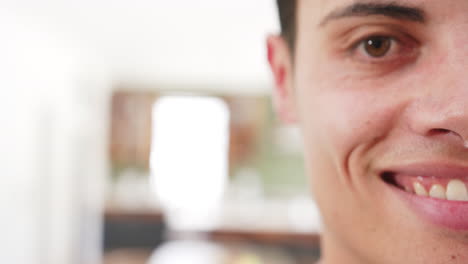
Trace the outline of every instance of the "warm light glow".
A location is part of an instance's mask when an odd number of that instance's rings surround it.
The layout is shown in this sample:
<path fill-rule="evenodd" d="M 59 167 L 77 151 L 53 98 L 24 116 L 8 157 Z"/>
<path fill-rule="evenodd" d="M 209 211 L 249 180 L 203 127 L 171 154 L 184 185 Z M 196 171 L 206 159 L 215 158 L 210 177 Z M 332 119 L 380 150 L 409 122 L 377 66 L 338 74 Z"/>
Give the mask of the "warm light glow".
<path fill-rule="evenodd" d="M 169 223 L 174 228 L 190 229 L 207 228 L 214 220 L 212 214 L 221 201 L 227 180 L 228 164 L 229 113 L 226 104 L 220 99 L 209 97 L 177 97 L 165 97 L 157 101 L 153 109 L 153 136 L 151 158 L 152 186 L 161 204 L 169 215 Z"/>

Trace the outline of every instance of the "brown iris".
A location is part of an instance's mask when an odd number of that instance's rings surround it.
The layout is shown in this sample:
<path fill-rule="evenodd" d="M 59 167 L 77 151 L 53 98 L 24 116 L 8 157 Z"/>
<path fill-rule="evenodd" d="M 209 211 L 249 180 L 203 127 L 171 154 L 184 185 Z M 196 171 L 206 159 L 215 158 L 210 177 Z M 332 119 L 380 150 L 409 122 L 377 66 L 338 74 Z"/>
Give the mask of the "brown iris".
<path fill-rule="evenodd" d="M 377 58 L 382 57 L 387 54 L 391 47 L 392 42 L 391 38 L 385 37 L 372 37 L 365 40 L 364 47 L 366 52 L 369 56 Z"/>

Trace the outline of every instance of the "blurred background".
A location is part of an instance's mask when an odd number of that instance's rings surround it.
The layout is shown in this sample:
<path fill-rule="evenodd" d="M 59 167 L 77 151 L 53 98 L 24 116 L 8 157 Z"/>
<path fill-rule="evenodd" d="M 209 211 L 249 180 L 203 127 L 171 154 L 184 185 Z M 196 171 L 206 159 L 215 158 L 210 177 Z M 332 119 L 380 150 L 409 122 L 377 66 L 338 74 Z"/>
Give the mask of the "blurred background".
<path fill-rule="evenodd" d="M 265 41 L 267 34 L 279 32 L 275 0 L 170 0 L 96 0 L 66 1 L 0 0 L 0 87 L 2 101 L 0 105 L 1 136 L 0 233 L 0 261 L 4 263 L 27 264 L 121 264 L 208 264 L 311 263 L 319 257 L 320 219 L 304 173 L 301 138 L 298 128 L 281 124 L 273 113 L 271 95 L 272 83 L 266 60 Z"/>

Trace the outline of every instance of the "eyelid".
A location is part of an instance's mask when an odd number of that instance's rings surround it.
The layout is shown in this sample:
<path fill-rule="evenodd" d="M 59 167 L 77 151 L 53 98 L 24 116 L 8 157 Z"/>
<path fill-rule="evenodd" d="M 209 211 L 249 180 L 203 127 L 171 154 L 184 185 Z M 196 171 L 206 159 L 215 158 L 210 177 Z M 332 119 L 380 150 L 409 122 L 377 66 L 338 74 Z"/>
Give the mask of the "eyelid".
<path fill-rule="evenodd" d="M 394 38 L 396 40 L 406 40 L 417 43 L 418 42 L 412 35 L 407 33 L 404 27 L 399 25 L 387 24 L 383 24 L 375 23 L 377 24 L 358 25 L 346 31 L 341 33 L 341 39 L 343 40 L 341 48 L 345 49 L 349 49 L 354 44 L 356 44 L 365 39 L 374 36 L 379 36 L 383 37 L 385 36 Z"/>
<path fill-rule="evenodd" d="M 390 33 L 377 33 L 378 31 L 375 33 L 370 33 L 365 35 L 361 37 L 351 45 L 348 49 L 349 55 L 361 60 L 370 63 L 376 63 L 394 60 L 395 59 L 407 57 L 409 55 L 414 55 L 413 51 L 418 44 L 416 40 L 404 34 Z M 389 53 L 381 57 L 373 57 L 369 55 L 365 55 L 364 47 L 365 41 L 373 37 L 386 38 L 392 41 L 390 50 L 388 51 Z M 360 58 L 355 56 L 359 56 L 359 52 L 363 53 Z"/>
<path fill-rule="evenodd" d="M 350 49 L 355 49 L 359 47 L 360 45 L 365 44 L 365 41 L 370 39 L 373 38 L 383 38 L 391 40 L 393 42 L 399 42 L 399 40 L 394 37 L 382 34 L 370 34 L 370 35 L 363 37 L 357 41 L 353 42 Z"/>
<path fill-rule="evenodd" d="M 391 41 L 391 46 L 388 52 L 390 52 L 394 49 L 395 49 L 394 45 L 399 45 L 401 44 L 399 40 L 394 37 L 377 34 L 378 35 L 372 35 L 365 37 L 353 44 L 350 51 L 353 53 L 364 49 L 364 45 L 366 44 L 366 40 L 368 40 L 372 38 L 382 38 L 387 39 Z M 379 58 L 377 57 L 367 56 L 371 59 L 376 60 L 380 60 L 383 58 L 387 57 L 387 55 L 383 55 L 385 56 Z"/>

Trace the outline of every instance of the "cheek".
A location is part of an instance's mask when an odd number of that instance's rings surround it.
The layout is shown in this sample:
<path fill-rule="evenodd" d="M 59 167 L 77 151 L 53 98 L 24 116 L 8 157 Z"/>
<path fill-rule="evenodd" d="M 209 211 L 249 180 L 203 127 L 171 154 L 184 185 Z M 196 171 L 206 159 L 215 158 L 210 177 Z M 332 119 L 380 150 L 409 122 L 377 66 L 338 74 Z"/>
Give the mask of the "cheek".
<path fill-rule="evenodd" d="M 369 154 L 376 144 L 382 144 L 388 133 L 394 130 L 399 124 L 401 114 L 407 102 L 406 95 L 402 94 L 398 84 L 393 83 L 391 88 L 375 81 L 357 80 L 347 79 L 336 74 L 332 75 L 323 72 L 296 82 L 298 111 L 304 139 L 306 164 L 313 184 L 318 185 L 324 184 L 323 173 L 330 176 L 325 180 L 342 185 L 345 189 L 350 180 L 361 185 L 367 183 L 362 180 L 364 175 L 368 174 L 371 162 L 379 156 Z M 337 78 L 320 78 L 320 76 L 333 76 Z M 323 175 L 316 178 L 315 175 Z"/>
<path fill-rule="evenodd" d="M 332 91 L 325 93 L 315 94 L 311 91 L 307 92 L 299 97 L 299 109 L 301 122 L 305 140 L 311 146 L 319 147 L 321 151 L 332 154 L 335 156 L 344 157 L 352 150 L 360 145 L 369 143 L 384 135 L 392 124 L 393 117 L 396 111 L 396 107 L 389 105 L 377 94 L 355 91 L 346 91 L 346 88 L 339 91 Z"/>
<path fill-rule="evenodd" d="M 368 212 L 369 208 L 384 208 L 372 203 L 376 201 L 368 191 L 379 188 L 372 188 L 377 181 L 369 180 L 369 164 L 379 156 L 371 156 L 368 151 L 373 148 L 374 143 L 380 144 L 387 133 L 393 129 L 401 111 L 403 98 L 399 97 L 389 98 L 388 93 L 384 94 L 383 89 L 377 90 L 370 90 L 374 87 L 368 83 L 360 82 L 348 82 L 334 81 L 329 79 L 322 82 L 307 82 L 297 83 L 297 99 L 298 109 L 305 147 L 305 159 L 313 193 L 322 213 L 323 221 L 329 231 L 346 241 L 353 241 L 354 232 L 346 228 L 352 226 L 364 233 L 371 232 L 365 228 L 372 228 L 378 220 L 376 216 L 377 212 Z M 359 216 L 356 211 L 362 212 Z M 346 222 L 341 221 L 346 218 Z"/>

